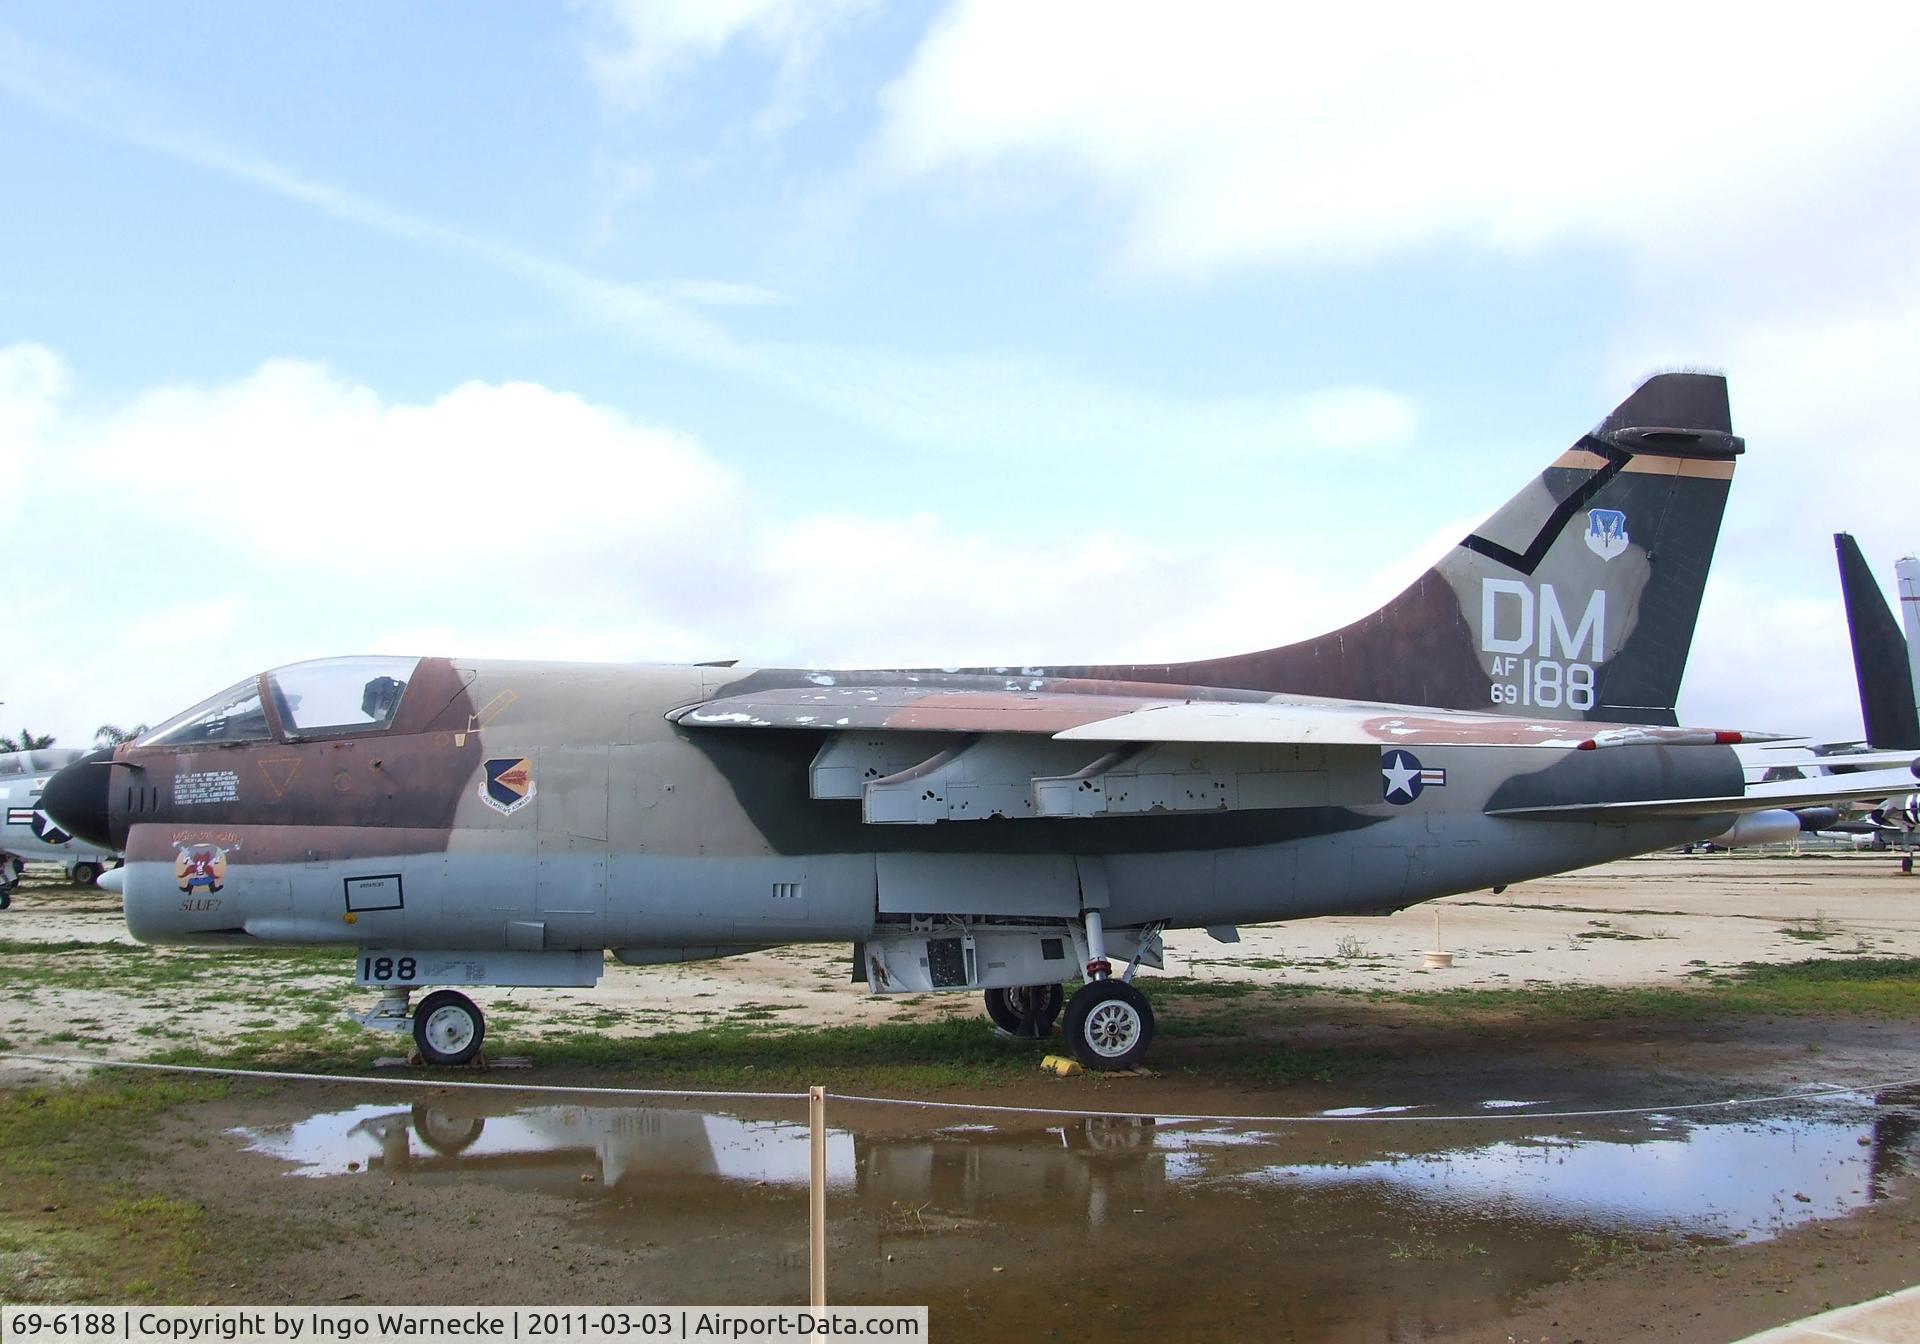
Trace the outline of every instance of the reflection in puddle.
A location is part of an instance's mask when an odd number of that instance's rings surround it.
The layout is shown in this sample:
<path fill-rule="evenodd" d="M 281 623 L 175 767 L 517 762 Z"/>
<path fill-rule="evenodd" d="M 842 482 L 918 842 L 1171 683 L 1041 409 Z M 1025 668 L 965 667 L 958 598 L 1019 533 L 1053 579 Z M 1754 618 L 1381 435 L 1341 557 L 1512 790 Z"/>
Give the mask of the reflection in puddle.
<path fill-rule="evenodd" d="M 1119 1201 L 1138 1212 L 1174 1196 L 1208 1189 L 1356 1197 L 1404 1210 L 1416 1205 L 1489 1219 L 1715 1237 L 1766 1237 L 1806 1221 L 1841 1216 L 1885 1195 L 1889 1178 L 1900 1173 L 1917 1122 L 1906 1109 L 1876 1108 L 1866 1098 L 1793 1117 L 1695 1122 L 1660 1116 L 1527 1135 L 1523 1115 L 1484 1125 L 1341 1126 L 1309 1132 L 1091 1119 L 1041 1129 L 963 1123 L 912 1136 L 831 1129 L 827 1144 L 831 1186 L 866 1200 L 970 1214 L 987 1207 L 1043 1201 L 1059 1216 L 1098 1226 Z M 326 1177 L 354 1168 L 420 1177 L 456 1177 L 590 1195 L 644 1186 L 652 1195 L 669 1183 L 805 1186 L 809 1139 L 802 1123 L 687 1110 L 577 1105 L 531 1107 L 496 1113 L 452 1101 L 403 1107 L 369 1105 L 315 1115 L 290 1125 L 239 1131 L 252 1150 L 292 1163 L 294 1174 Z M 1383 1114 L 1399 1108 L 1354 1108 L 1352 1114 Z"/>
<path fill-rule="evenodd" d="M 294 1163 L 294 1175 L 335 1176 L 348 1162 L 384 1170 L 467 1170 L 476 1175 L 511 1175 L 534 1178 L 551 1170 L 576 1181 L 583 1171 L 612 1187 L 636 1175 L 719 1178 L 723 1180 L 806 1185 L 809 1168 L 808 1130 L 804 1124 L 666 1109 L 567 1106 L 537 1107 L 494 1116 L 418 1103 L 407 1110 L 373 1104 L 314 1116 L 287 1127 L 239 1131 L 250 1140 L 249 1148 Z M 854 1137 L 845 1131 L 829 1131 L 827 1152 L 829 1184 L 841 1185 L 853 1179 Z"/>
<path fill-rule="evenodd" d="M 829 1153 L 833 1293 L 839 1301 L 925 1303 L 968 1338 L 1030 1340 L 1037 1324 L 1098 1318 L 1103 1340 L 1288 1338 L 1342 1344 L 1506 1337 L 1498 1324 L 1531 1294 L 1589 1267 L 1596 1242 L 1629 1248 L 1769 1237 L 1901 1191 L 1916 1130 L 1912 1098 L 1887 1095 L 1800 1106 L 1783 1115 L 1724 1114 L 1551 1121 L 1493 1105 L 1479 1119 L 1408 1123 L 1377 1118 L 1286 1127 L 1106 1121 L 961 1122 L 911 1132 L 899 1112 L 833 1106 Z M 475 1210 L 494 1209 L 487 1247 L 495 1265 L 529 1267 L 516 1291 L 548 1294 L 583 1254 L 613 1257 L 629 1301 L 804 1301 L 807 1134 L 791 1107 L 745 1104 L 736 1112 L 584 1105 L 511 1107 L 465 1093 L 415 1105 L 366 1105 L 238 1131 L 252 1150 L 286 1161 L 297 1174 L 460 1189 Z M 573 1240 L 556 1235 L 545 1258 L 496 1197 L 535 1192 L 567 1200 Z M 1152 1305 L 1152 1311 L 1114 1311 L 1116 1299 Z"/>
<path fill-rule="evenodd" d="M 1299 1164 L 1270 1166 L 1252 1179 L 1303 1186 L 1373 1185 L 1416 1200 L 1477 1208 L 1489 1213 L 1626 1230 L 1653 1229 L 1762 1238 L 1801 1222 L 1844 1215 L 1881 1196 L 1885 1158 L 1871 1124 L 1784 1120 L 1749 1124 L 1674 1125 L 1658 1136 L 1635 1139 L 1543 1138 L 1499 1142 L 1414 1157 L 1392 1156 L 1350 1164 Z"/>

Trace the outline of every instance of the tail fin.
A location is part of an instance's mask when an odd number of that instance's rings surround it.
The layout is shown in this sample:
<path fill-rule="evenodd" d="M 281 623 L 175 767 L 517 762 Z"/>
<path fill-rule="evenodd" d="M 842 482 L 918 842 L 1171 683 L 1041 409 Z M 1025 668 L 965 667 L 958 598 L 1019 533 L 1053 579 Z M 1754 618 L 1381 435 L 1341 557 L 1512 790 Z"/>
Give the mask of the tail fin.
<path fill-rule="evenodd" d="M 1653 376 L 1407 590 L 1370 616 L 1325 636 L 1262 652 L 1178 665 L 1086 670 L 1093 675 L 1457 708 L 1670 725 L 1734 468 L 1745 444 L 1731 433 L 1725 379 L 1714 374 L 1672 373 Z"/>
<path fill-rule="evenodd" d="M 1920 749 L 1920 708 L 1916 707 L 1914 670 L 1900 629 L 1853 536 L 1840 532 L 1834 536 L 1866 739 L 1874 747 L 1897 750 Z"/>

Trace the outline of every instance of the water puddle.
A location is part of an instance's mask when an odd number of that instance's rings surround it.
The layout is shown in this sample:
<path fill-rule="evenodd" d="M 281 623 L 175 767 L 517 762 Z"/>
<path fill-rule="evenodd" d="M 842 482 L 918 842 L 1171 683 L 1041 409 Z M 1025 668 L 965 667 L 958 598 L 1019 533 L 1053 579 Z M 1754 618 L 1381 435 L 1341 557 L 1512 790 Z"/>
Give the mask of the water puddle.
<path fill-rule="evenodd" d="M 1843 1098 L 1788 1116 L 1699 1120 L 1654 1115 L 1605 1125 L 1501 1118 L 1497 1123 L 1321 1127 L 1290 1130 L 1091 1119 L 1028 1129 L 965 1122 L 906 1136 L 835 1127 L 828 1134 L 828 1182 L 838 1191 L 902 1202 L 957 1199 L 968 1207 L 1045 1198 L 1067 1219 L 1076 1194 L 1084 1220 L 1102 1217 L 1101 1189 L 1122 1183 L 1131 1199 L 1153 1201 L 1192 1187 L 1239 1187 L 1245 1196 L 1274 1191 L 1364 1194 L 1386 1202 L 1608 1229 L 1757 1239 L 1806 1221 L 1842 1216 L 1884 1195 L 1889 1179 L 1904 1172 L 1917 1121 L 1904 1107 L 1874 1107 L 1866 1098 Z M 299 1177 L 335 1176 L 355 1171 L 445 1176 L 578 1191 L 584 1177 L 603 1194 L 665 1182 L 805 1186 L 809 1158 L 807 1128 L 798 1122 L 673 1108 L 582 1105 L 536 1106 L 494 1113 L 453 1102 L 399 1106 L 372 1104 L 314 1115 L 289 1125 L 239 1130 L 249 1149 L 287 1162 Z M 1412 1110 L 1395 1105 L 1325 1112 L 1329 1115 L 1380 1116 Z"/>
<path fill-rule="evenodd" d="M 1272 1127 L 1086 1120 L 1004 1124 L 938 1117 L 907 1133 L 899 1113 L 835 1107 L 828 1146 L 835 1294 L 845 1301 L 922 1301 L 972 1322 L 971 1338 L 1013 1338 L 1033 1322 L 1106 1309 L 1114 1265 L 1124 1265 L 1129 1300 L 1167 1303 L 1189 1337 L 1233 1336 L 1256 1312 L 1272 1338 L 1331 1340 L 1425 1339 L 1450 1328 L 1471 1334 L 1538 1287 L 1584 1273 L 1599 1255 L 1763 1240 L 1814 1220 L 1841 1218 L 1900 1191 L 1920 1134 L 1912 1097 L 1858 1097 L 1803 1104 L 1759 1117 L 1738 1111 L 1555 1122 L 1494 1102 L 1476 1118 L 1409 1123 L 1387 1108 L 1356 1109 L 1359 1121 Z M 726 1113 L 664 1107 L 561 1105 L 511 1107 L 462 1096 L 410 1105 L 369 1104 L 236 1131 L 249 1150 L 283 1161 L 293 1176 L 456 1185 L 470 1192 L 538 1192 L 572 1201 L 581 1238 L 657 1276 L 654 1301 L 796 1301 L 803 1292 L 808 1133 L 789 1107 Z M 1146 1318 L 1102 1327 L 1112 1339 L 1153 1336 Z"/>

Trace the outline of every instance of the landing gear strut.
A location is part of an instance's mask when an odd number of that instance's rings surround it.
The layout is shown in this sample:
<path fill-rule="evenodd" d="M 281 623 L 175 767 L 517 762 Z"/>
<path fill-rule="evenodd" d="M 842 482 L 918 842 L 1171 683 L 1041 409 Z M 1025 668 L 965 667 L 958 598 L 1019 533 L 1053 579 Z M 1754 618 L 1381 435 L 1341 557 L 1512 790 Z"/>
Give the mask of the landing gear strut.
<path fill-rule="evenodd" d="M 1088 910 L 1084 916 L 1087 981 L 1067 1003 L 1063 1030 L 1073 1055 L 1086 1068 L 1109 1071 L 1131 1068 L 1145 1053 L 1154 1036 L 1155 1024 L 1152 1010 L 1144 995 L 1129 982 L 1138 958 L 1116 979 L 1106 955 L 1102 917 L 1098 910 Z"/>

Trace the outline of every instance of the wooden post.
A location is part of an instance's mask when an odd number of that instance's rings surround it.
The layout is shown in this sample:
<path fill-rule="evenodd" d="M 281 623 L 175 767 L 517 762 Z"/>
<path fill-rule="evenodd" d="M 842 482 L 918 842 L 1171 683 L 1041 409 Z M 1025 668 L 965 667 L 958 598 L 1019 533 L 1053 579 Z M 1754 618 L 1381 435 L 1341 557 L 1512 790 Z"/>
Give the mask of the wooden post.
<path fill-rule="evenodd" d="M 827 1184 L 825 1109 L 824 1087 L 814 1086 L 809 1088 L 810 1157 L 809 1246 L 809 1290 L 811 1307 L 817 1309 L 826 1307 L 826 1221 L 825 1217 Z"/>

